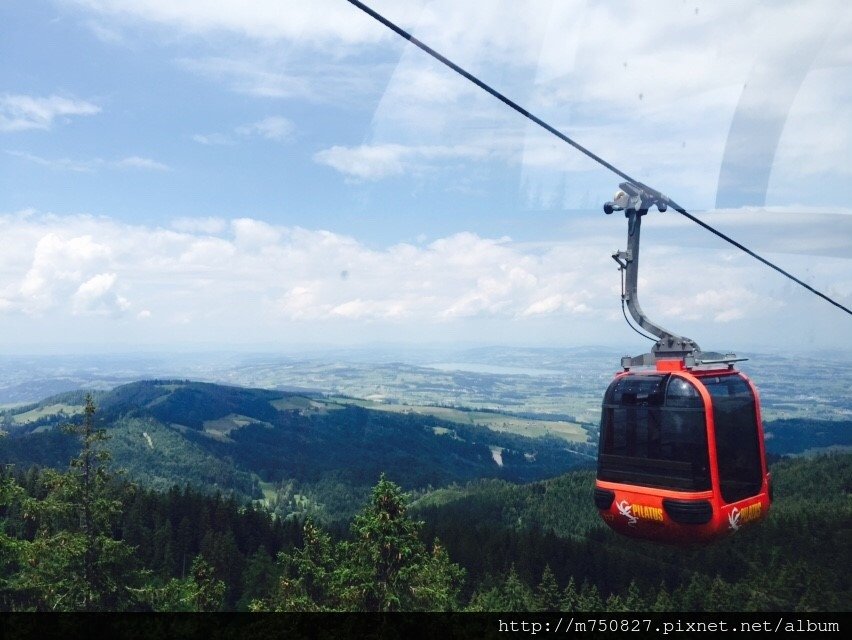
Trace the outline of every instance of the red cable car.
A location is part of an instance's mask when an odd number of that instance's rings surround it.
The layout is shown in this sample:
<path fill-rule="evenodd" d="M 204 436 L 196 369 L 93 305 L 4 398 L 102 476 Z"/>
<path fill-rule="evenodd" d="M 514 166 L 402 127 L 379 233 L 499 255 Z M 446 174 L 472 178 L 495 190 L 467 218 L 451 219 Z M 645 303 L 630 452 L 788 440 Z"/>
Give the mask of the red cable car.
<path fill-rule="evenodd" d="M 653 204 L 665 212 L 665 206 L 634 185 L 624 182 L 614 202 L 605 204 L 606 213 L 622 209 L 628 219 L 628 251 L 613 254 L 627 283 L 621 298 L 638 324 L 659 338 L 651 353 L 621 359 L 623 371 L 615 376 L 604 396 L 594 501 L 604 521 L 619 534 L 669 543 L 709 542 L 767 517 L 771 499 L 770 475 L 767 470 L 759 398 L 752 381 L 733 367 L 737 356 L 703 352 L 693 340 L 672 333 L 646 319 L 637 301 L 637 280 L 641 218 Z"/>

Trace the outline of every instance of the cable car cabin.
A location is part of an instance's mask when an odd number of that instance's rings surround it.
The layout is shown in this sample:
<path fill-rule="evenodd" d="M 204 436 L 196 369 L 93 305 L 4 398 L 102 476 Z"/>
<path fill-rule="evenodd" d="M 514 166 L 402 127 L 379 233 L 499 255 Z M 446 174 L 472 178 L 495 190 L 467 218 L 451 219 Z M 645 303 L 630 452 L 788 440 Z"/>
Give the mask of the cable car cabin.
<path fill-rule="evenodd" d="M 688 371 L 681 361 L 658 360 L 656 370 L 627 371 L 617 375 L 607 390 L 603 403 L 596 485 L 594 492 L 595 503 L 606 523 L 620 534 L 667 543 L 709 542 L 766 517 L 771 501 L 770 477 L 767 471 L 758 393 L 747 377 L 731 367 Z"/>

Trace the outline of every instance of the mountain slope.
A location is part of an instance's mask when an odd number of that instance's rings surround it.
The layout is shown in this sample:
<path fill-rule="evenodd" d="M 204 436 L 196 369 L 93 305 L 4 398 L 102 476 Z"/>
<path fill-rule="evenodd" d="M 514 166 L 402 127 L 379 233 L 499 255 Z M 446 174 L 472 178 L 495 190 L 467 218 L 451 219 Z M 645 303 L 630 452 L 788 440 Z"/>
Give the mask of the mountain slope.
<path fill-rule="evenodd" d="M 109 446 L 117 465 L 126 468 L 133 479 L 158 488 L 187 482 L 209 490 L 222 490 L 257 499 L 263 497 L 277 504 L 283 514 L 312 505 L 327 515 L 344 516 L 383 472 L 408 489 L 422 489 L 487 477 L 523 482 L 554 476 L 574 467 L 588 465 L 590 457 L 573 452 L 563 438 L 529 438 L 416 414 L 378 411 L 312 396 L 187 381 L 152 381 L 135 382 L 95 394 L 99 420 L 112 434 Z M 69 437 L 55 433 L 59 424 L 76 419 L 83 393 L 71 392 L 49 398 L 37 405 L 15 409 L 6 425 L 11 437 L 0 443 L 0 456 L 25 467 L 29 461 L 62 467 L 72 446 Z"/>

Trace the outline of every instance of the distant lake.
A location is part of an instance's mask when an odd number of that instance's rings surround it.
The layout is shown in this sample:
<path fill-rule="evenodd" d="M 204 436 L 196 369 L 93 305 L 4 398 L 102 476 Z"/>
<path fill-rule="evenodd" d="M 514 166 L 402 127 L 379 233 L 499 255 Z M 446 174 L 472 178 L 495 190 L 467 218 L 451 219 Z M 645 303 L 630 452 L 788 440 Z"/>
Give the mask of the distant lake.
<path fill-rule="evenodd" d="M 546 369 L 513 367 L 475 363 L 436 363 L 423 366 L 444 371 L 463 371 L 477 373 L 512 375 L 545 376 L 560 375 L 565 375 L 564 371 Z"/>

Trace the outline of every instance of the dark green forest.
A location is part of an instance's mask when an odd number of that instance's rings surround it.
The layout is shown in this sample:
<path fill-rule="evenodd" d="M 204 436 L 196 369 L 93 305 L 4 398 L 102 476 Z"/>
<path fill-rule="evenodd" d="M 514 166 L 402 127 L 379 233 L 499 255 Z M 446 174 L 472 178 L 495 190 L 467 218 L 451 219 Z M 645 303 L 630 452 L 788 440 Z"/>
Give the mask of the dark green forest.
<path fill-rule="evenodd" d="M 851 605 L 848 571 L 850 556 L 852 454 L 776 460 L 772 463 L 776 500 L 766 521 L 711 546 L 690 548 L 664 547 L 618 538 L 599 522 L 590 498 L 593 476 L 590 471 L 572 471 L 552 479 L 522 485 L 499 479 L 464 481 L 444 489 L 406 494 L 392 474 L 372 476 L 372 486 L 352 519 L 323 523 L 303 514 L 282 517 L 233 492 L 203 492 L 180 485 L 161 492 L 130 481 L 108 454 L 113 430 L 100 428 L 112 417 L 89 401 L 84 412 L 62 431 L 72 455 L 64 469 L 7 464 L 0 476 L 0 603 L 3 610 L 270 611 L 393 611 L 397 610 L 558 611 L 847 611 Z"/>
<path fill-rule="evenodd" d="M 592 445 L 554 438 L 531 438 L 509 433 L 498 433 L 485 427 L 447 422 L 428 416 L 371 410 L 296 394 L 185 381 L 136 381 L 92 396 L 98 407 L 98 421 L 111 435 L 104 445 L 118 466 L 140 485 L 165 491 L 175 484 L 186 484 L 211 493 L 234 494 L 239 500 L 266 500 L 278 516 L 310 515 L 325 522 L 353 516 L 382 472 L 408 490 L 427 490 L 486 476 L 517 482 L 527 482 L 554 476 L 576 467 L 589 466 Z M 34 465 L 61 468 L 79 451 L 79 442 L 58 427 L 69 420 L 69 414 L 47 412 L 48 407 L 82 408 L 83 392 L 68 392 L 6 413 L 4 427 L 9 437 L 0 440 L 0 460 L 24 468 Z M 44 409 L 46 414 L 25 423 L 15 423 L 15 416 Z M 502 450 L 502 467 L 493 463 L 492 446 Z"/>

